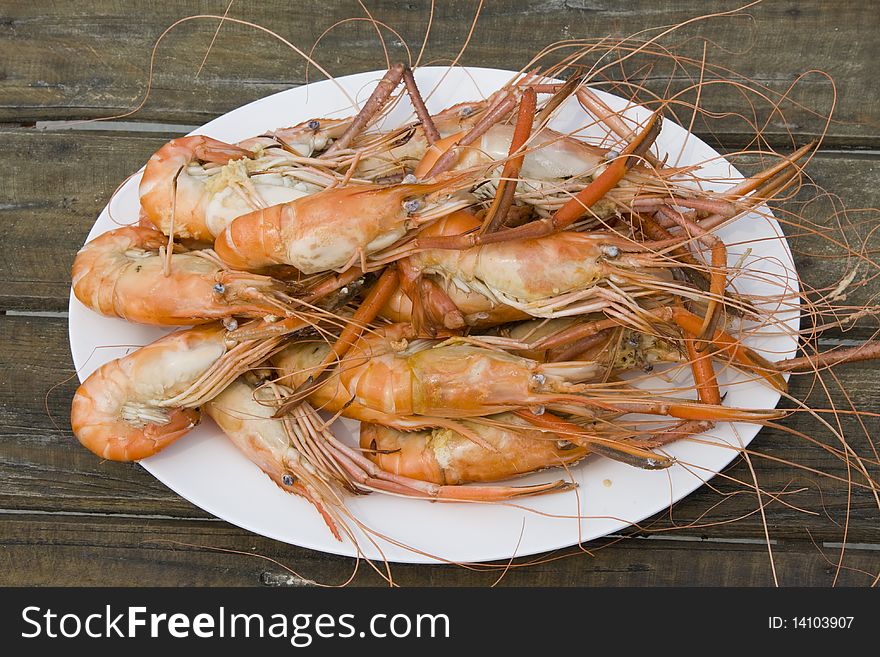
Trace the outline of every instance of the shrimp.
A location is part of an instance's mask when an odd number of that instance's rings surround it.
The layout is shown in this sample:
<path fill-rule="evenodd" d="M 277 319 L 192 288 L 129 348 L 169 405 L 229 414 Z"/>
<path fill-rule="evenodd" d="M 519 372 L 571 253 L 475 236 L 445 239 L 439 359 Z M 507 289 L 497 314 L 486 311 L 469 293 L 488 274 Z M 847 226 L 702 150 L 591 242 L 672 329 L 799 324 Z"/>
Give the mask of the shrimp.
<path fill-rule="evenodd" d="M 236 217 L 259 209 L 294 200 L 356 176 L 363 182 L 385 175 L 401 160 L 418 162 L 427 147 L 424 137 L 412 139 L 417 132 L 424 134 L 424 128 L 418 123 L 384 132 L 365 134 L 350 133 L 358 118 L 351 117 L 343 119 L 312 118 L 232 145 L 206 136 L 194 135 L 171 140 L 156 152 L 147 163 L 140 185 L 139 193 L 144 216 L 165 234 L 211 242 Z M 460 114 L 477 115 L 476 109 L 466 113 L 458 105 L 454 111 L 441 113 L 437 118 L 444 127 L 451 122 L 460 128 Z M 328 156 L 340 140 L 353 140 L 345 149 Z M 344 176 L 337 170 L 350 168 Z"/>
<path fill-rule="evenodd" d="M 341 486 L 341 481 L 331 475 L 325 476 L 308 462 L 308 454 L 296 448 L 297 425 L 273 418 L 272 393 L 268 388 L 257 388 L 244 377 L 240 377 L 203 406 L 205 413 L 215 421 L 221 430 L 245 456 L 259 467 L 271 480 L 285 491 L 304 497 L 317 509 L 336 538 L 341 539 L 336 518 L 330 503 L 339 496 L 335 489 Z"/>
<path fill-rule="evenodd" d="M 159 251 L 167 245 L 167 237 L 153 228 L 127 226 L 104 233 L 85 245 L 76 256 L 72 270 L 73 291 L 81 302 L 94 311 L 107 316 L 118 317 L 134 322 L 164 326 L 193 325 L 236 316 L 253 318 L 294 313 L 293 306 L 294 300 L 286 293 L 287 285 L 268 277 L 228 269 L 205 252 L 174 253 L 171 257 L 168 275 L 164 272 L 167 257 Z"/>
<path fill-rule="evenodd" d="M 651 413 L 685 419 L 761 421 L 779 417 L 785 412 L 733 408 L 666 397 L 652 397 L 641 391 L 617 386 L 608 390 L 584 383 L 602 379 L 606 370 L 603 364 L 592 361 L 571 361 L 542 363 L 465 341 L 408 340 L 413 333 L 408 325 L 392 325 L 361 339 L 328 378 L 316 382 L 308 390 L 308 401 L 317 407 L 361 421 L 374 422 L 404 430 L 441 426 L 463 431 L 457 419 L 478 417 L 525 408 L 542 408 L 558 405 L 576 409 L 586 417 L 595 417 L 598 411 Z M 322 343 L 295 341 L 271 359 L 284 383 L 292 387 L 305 384 L 311 369 L 325 357 L 329 347 Z"/>
<path fill-rule="evenodd" d="M 191 430 L 201 420 L 198 407 L 217 394 L 241 373 L 263 361 L 282 343 L 278 338 L 237 343 L 228 340 L 228 332 L 219 323 L 172 333 L 127 355 L 104 364 L 85 380 L 73 396 L 71 422 L 74 434 L 84 446 L 102 458 L 119 461 L 139 460 L 155 454 Z"/>
<path fill-rule="evenodd" d="M 344 492 L 363 494 L 378 491 L 411 497 L 443 501 L 493 501 L 570 490 L 574 485 L 563 480 L 524 486 L 470 486 L 444 485 L 385 471 L 356 450 L 337 439 L 314 410 L 304 403 L 282 417 L 274 417 L 277 388 L 284 391 L 283 386 L 262 385 L 249 375 L 239 378 L 205 405 L 205 411 L 242 453 L 284 490 L 303 497 L 314 505 L 335 537 L 340 540 L 343 530 L 353 539 L 345 524 Z"/>
<path fill-rule="evenodd" d="M 505 413 L 492 418 L 498 425 L 485 425 L 463 421 L 470 431 L 478 433 L 493 449 L 485 449 L 461 434 L 450 429 L 436 428 L 412 432 L 405 432 L 375 424 L 363 423 L 360 428 L 360 445 L 365 454 L 383 469 L 393 473 L 442 485 L 497 481 L 551 467 L 575 464 L 588 454 L 588 448 L 570 442 L 559 436 L 544 433 L 516 415 Z"/>
<path fill-rule="evenodd" d="M 260 148 L 254 151 L 199 135 L 170 140 L 148 160 L 139 188 L 140 201 L 144 216 L 166 235 L 210 242 L 236 217 L 260 208 L 289 201 L 314 192 L 330 184 L 334 178 L 305 173 L 299 177 L 272 169 L 280 163 L 289 163 L 290 158 L 280 150 L 260 157 Z"/>
<path fill-rule="evenodd" d="M 537 209 L 540 215 L 545 216 L 564 205 L 573 194 L 583 189 L 606 169 L 609 161 L 616 155 L 613 151 L 595 146 L 581 140 L 545 127 L 536 131 L 528 142 L 516 189 L 516 199 Z M 669 194 L 680 186 L 673 180 L 679 169 L 667 169 L 653 170 L 638 163 L 629 169 L 613 189 L 591 207 L 591 216 L 606 218 L 618 213 L 621 207 L 631 207 L 636 200 L 651 195 Z M 488 129 L 476 143 L 463 150 L 456 163 L 450 170 L 469 169 L 477 166 L 492 167 L 488 179 L 493 184 L 482 187 L 486 194 L 501 183 L 501 166 L 507 158 L 513 138 L 514 126 L 499 124 Z M 680 194 L 692 196 L 695 190 L 682 188 Z M 426 165 L 420 164 L 416 171 L 422 172 Z"/>
<path fill-rule="evenodd" d="M 329 189 L 288 203 L 283 203 L 238 217 L 216 239 L 214 249 L 224 262 L 235 269 L 256 270 L 278 264 L 290 265 L 307 274 L 331 270 L 341 271 L 398 242 L 410 229 L 473 203 L 472 196 L 458 191 L 464 180 L 473 180 L 475 174 L 469 173 L 428 184 L 406 184 L 387 186 L 368 184 Z"/>
<path fill-rule="evenodd" d="M 533 317 L 562 317 L 611 308 L 624 315 L 631 314 L 636 301 L 674 293 L 689 298 L 699 298 L 699 291 L 674 282 L 671 270 L 683 266 L 669 257 L 652 251 L 652 243 L 638 243 L 608 232 L 584 233 L 565 231 L 537 238 L 478 245 L 464 250 L 428 249 L 415 252 L 407 257 L 407 265 L 423 275 L 433 275 L 447 282 L 447 289 L 457 289 L 468 301 L 467 314 L 478 317 L 497 311 L 498 306 L 506 306 Z M 424 230 L 419 237 L 465 232 L 479 226 L 479 219 L 456 212 Z"/>

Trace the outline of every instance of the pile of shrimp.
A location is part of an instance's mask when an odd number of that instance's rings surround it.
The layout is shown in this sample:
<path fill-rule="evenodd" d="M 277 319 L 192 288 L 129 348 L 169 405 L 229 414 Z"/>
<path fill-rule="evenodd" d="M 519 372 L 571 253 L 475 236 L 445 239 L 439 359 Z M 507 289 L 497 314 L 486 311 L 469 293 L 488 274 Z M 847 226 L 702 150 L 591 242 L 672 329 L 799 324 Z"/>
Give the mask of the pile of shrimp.
<path fill-rule="evenodd" d="M 344 119 L 316 117 L 233 144 L 199 135 L 173 139 L 150 157 L 139 185 L 140 221 L 102 234 L 83 247 L 73 264 L 73 292 L 93 312 L 134 322 L 181 329 L 99 368 L 81 384 L 73 400 L 71 420 L 76 437 L 100 458 L 124 461 L 145 459 L 184 437 L 207 414 L 242 453 L 284 490 L 309 500 L 336 538 L 353 537 L 344 500 L 350 495 L 389 494 L 441 501 L 498 502 L 569 491 L 576 486 L 567 470 L 584 459 L 615 459 L 636 468 L 664 469 L 676 462 L 665 446 L 709 432 L 718 422 L 772 423 L 786 414 L 773 408 L 740 408 L 725 404 L 725 388 L 746 381 L 786 395 L 789 374 L 879 355 L 877 344 L 774 361 L 746 345 L 750 336 L 767 329 L 787 330 L 774 313 L 795 303 L 790 292 L 764 296 L 739 292 L 736 280 L 748 274 L 717 232 L 785 194 L 802 179 L 801 163 L 816 150 L 813 142 L 776 157 L 761 171 L 719 192 L 697 167 L 674 165 L 656 145 L 670 104 L 656 98 L 641 119 L 609 109 L 573 56 L 556 66 L 530 68 L 487 97 L 428 112 L 409 65 L 392 65 L 359 111 Z M 552 128 L 560 108 L 576 106 L 607 137 L 597 140 Z M 388 129 L 381 119 L 406 96 L 414 107 L 414 121 Z M 334 436 L 332 421 L 340 416 L 361 422 L 358 445 Z M 511 478 L 541 470 L 550 474 L 543 483 L 519 484 Z"/>

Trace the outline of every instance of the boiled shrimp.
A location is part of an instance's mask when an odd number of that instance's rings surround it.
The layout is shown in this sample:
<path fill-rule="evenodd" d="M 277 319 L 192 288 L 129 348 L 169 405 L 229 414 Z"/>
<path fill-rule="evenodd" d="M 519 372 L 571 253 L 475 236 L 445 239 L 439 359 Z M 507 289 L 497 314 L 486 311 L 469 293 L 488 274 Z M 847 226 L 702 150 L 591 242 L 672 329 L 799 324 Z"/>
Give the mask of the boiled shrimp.
<path fill-rule="evenodd" d="M 166 235 L 210 242 L 236 217 L 263 207 L 289 201 L 314 192 L 332 183 L 334 178 L 304 170 L 297 176 L 288 171 L 277 170 L 278 164 L 290 164 L 290 158 L 282 150 L 261 155 L 261 147 L 253 151 L 204 136 L 190 136 L 172 140 L 157 151 L 147 163 L 139 188 L 140 201 L 144 216 Z"/>
<path fill-rule="evenodd" d="M 347 528 L 345 520 L 348 514 L 344 507 L 342 493 L 346 491 L 361 494 L 377 491 L 418 498 L 442 501 L 493 501 L 570 490 L 573 484 L 562 480 L 526 486 L 463 486 L 438 484 L 382 469 L 356 450 L 337 439 L 314 410 L 306 404 L 300 405 L 281 418 L 274 417 L 277 388 L 283 390 L 283 386 L 274 387 L 262 385 L 252 377 L 241 377 L 204 406 L 206 412 L 244 455 L 255 464 L 285 491 L 302 496 L 315 506 L 337 539 Z"/>
<path fill-rule="evenodd" d="M 349 149 L 319 162 L 321 169 L 308 166 L 351 127 L 354 116 L 343 119 L 312 118 L 290 127 L 273 130 L 263 135 L 232 144 L 201 135 L 188 136 L 172 140 L 160 148 L 148 161 L 140 184 L 139 195 L 145 218 L 167 235 L 210 242 L 236 217 L 263 208 L 290 201 L 339 183 L 343 176 L 337 177 L 329 171 L 353 167 L 347 175 L 363 182 L 385 175 L 395 168 L 390 162 L 416 161 L 424 155 L 424 137 L 413 136 L 423 129 L 417 124 L 382 132 L 356 135 Z M 475 108 L 465 111 L 464 106 L 457 106 L 436 116 L 440 125 L 462 127 L 463 117 L 479 114 Z"/>
<path fill-rule="evenodd" d="M 167 257 L 160 251 L 167 246 L 167 239 L 159 230 L 129 225 L 104 233 L 85 245 L 76 256 L 72 270 L 73 292 L 83 304 L 98 313 L 135 322 L 164 326 L 191 325 L 232 317 L 262 317 L 295 313 L 297 307 L 285 284 L 268 277 L 228 269 L 213 256 L 204 252 L 172 253 L 166 276 Z"/>
<path fill-rule="evenodd" d="M 584 382 L 601 380 L 606 370 L 603 364 L 591 361 L 572 361 L 542 363 L 466 341 L 409 340 L 413 330 L 407 325 L 391 325 L 364 337 L 328 377 L 309 388 L 309 401 L 317 407 L 362 421 L 379 423 L 404 430 L 434 426 L 446 426 L 462 431 L 460 425 L 446 420 L 483 416 L 524 408 L 549 408 L 556 404 L 575 408 L 586 416 L 594 417 L 603 411 L 651 413 L 685 419 L 760 421 L 780 417 L 779 411 L 739 409 L 672 398 L 652 397 L 638 390 L 619 387 L 607 391 Z M 306 384 L 310 369 L 324 358 L 329 348 L 324 343 L 303 341 L 290 344 L 273 359 L 282 381 L 292 387 Z"/>
<path fill-rule="evenodd" d="M 486 314 L 503 305 L 534 317 L 557 317 L 580 314 L 613 307 L 623 314 L 629 314 L 638 301 L 671 293 L 693 298 L 700 295 L 693 288 L 681 286 L 673 280 L 671 270 L 682 265 L 660 252 L 655 252 L 649 244 L 638 243 L 608 232 L 581 233 L 566 231 L 537 238 L 487 244 L 463 250 L 425 249 L 408 256 L 408 265 L 420 273 L 439 277 L 469 297 L 468 315 Z M 456 212 L 424 230 L 422 235 L 459 233 L 474 229 L 480 224 L 477 218 Z"/>
<path fill-rule="evenodd" d="M 468 174 L 430 184 L 372 185 L 353 185 L 328 190 L 237 217 L 217 238 L 213 247 L 222 260 L 235 269 L 255 270 L 278 264 L 290 265 L 307 274 L 331 270 L 343 270 L 357 264 L 365 264 L 369 256 L 395 244 L 414 227 L 471 204 L 474 198 L 462 191 L 475 176 Z"/>
<path fill-rule="evenodd" d="M 228 339 L 228 333 L 222 325 L 214 324 L 172 333 L 127 355 L 104 364 L 83 382 L 73 397 L 71 416 L 73 432 L 83 445 L 102 458 L 119 461 L 139 460 L 157 453 L 191 430 L 201 420 L 198 407 L 217 394 L 240 374 L 264 360 L 279 347 L 280 339 L 235 343 Z"/>
<path fill-rule="evenodd" d="M 341 483 L 330 470 L 326 475 L 308 462 L 308 454 L 296 448 L 297 425 L 273 418 L 272 393 L 269 389 L 257 387 L 244 377 L 233 382 L 205 405 L 204 410 L 217 424 L 222 431 L 245 456 L 259 467 L 271 480 L 285 491 L 304 497 L 317 509 L 336 538 L 340 538 L 337 515 L 333 512 L 333 503 L 338 500 Z"/>
<path fill-rule="evenodd" d="M 490 418 L 499 424 L 479 424 L 467 421 L 462 422 L 472 432 L 476 432 L 493 449 L 486 449 L 452 429 L 438 428 L 409 432 L 405 432 L 375 424 L 363 423 L 360 428 L 360 445 L 365 454 L 382 468 L 393 473 L 442 485 L 497 481 L 551 467 L 575 464 L 588 454 L 588 449 L 565 440 L 564 436 L 548 435 L 515 415 L 507 413 Z"/>

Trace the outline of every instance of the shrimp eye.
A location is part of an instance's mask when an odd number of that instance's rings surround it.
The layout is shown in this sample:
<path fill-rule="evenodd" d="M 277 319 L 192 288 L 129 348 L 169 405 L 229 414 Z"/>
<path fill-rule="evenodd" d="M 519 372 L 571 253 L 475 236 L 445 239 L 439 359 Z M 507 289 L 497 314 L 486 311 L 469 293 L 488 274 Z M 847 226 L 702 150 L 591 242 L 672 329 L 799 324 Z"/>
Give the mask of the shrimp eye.
<path fill-rule="evenodd" d="M 292 486 L 295 482 L 296 481 L 294 477 L 288 473 L 285 473 L 282 477 L 282 483 L 286 486 Z"/>
<path fill-rule="evenodd" d="M 412 199 L 407 201 L 403 205 L 404 209 L 409 213 L 413 213 L 417 211 L 421 206 L 420 201 L 416 199 Z"/>
<path fill-rule="evenodd" d="M 474 113 L 474 108 L 470 106 L 466 106 L 462 108 L 460 112 L 460 116 L 464 117 L 468 117 Z"/>
<path fill-rule="evenodd" d="M 223 294 L 225 291 L 225 286 L 221 283 L 217 283 L 213 286 L 213 290 L 218 294 Z"/>
<path fill-rule="evenodd" d="M 320 127 L 320 122 L 316 120 L 312 120 L 308 122 L 307 126 L 310 130 L 317 131 Z"/>
<path fill-rule="evenodd" d="M 609 258 L 617 258 L 620 253 L 619 247 L 612 245 L 606 245 L 602 247 L 602 251 L 605 256 Z"/>

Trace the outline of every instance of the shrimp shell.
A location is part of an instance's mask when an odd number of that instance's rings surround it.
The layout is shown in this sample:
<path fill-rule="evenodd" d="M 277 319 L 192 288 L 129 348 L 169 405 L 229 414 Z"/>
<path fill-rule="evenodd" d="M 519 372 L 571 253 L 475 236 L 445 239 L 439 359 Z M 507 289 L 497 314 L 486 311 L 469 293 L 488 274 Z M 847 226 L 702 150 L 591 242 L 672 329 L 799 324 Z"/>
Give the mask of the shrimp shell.
<path fill-rule="evenodd" d="M 219 323 L 174 332 L 127 355 L 104 364 L 81 384 L 72 401 L 71 422 L 74 433 L 83 445 L 100 457 L 118 461 L 140 460 L 159 452 L 198 424 L 200 417 L 197 407 L 217 394 L 242 372 L 264 360 L 278 347 L 280 340 L 253 341 L 232 345 L 227 339 L 228 332 Z"/>
<path fill-rule="evenodd" d="M 216 239 L 214 249 L 224 262 L 236 269 L 255 270 L 278 264 L 290 265 L 307 274 L 330 270 L 340 270 L 397 242 L 414 225 L 471 204 L 472 198 L 453 196 L 436 204 L 430 202 L 427 196 L 461 184 L 461 178 L 455 177 L 432 184 L 410 184 L 387 186 L 368 184 L 330 189 L 286 203 L 276 205 L 236 218 Z"/>
<path fill-rule="evenodd" d="M 442 485 L 455 485 L 467 483 L 497 481 L 555 466 L 572 465 L 588 455 L 588 449 L 559 439 L 554 435 L 536 429 L 516 416 L 506 413 L 491 418 L 498 425 L 487 425 L 466 421 L 462 422 L 471 432 L 475 432 L 494 449 L 486 449 L 460 433 L 444 427 L 412 432 L 405 432 L 375 424 L 363 423 L 360 429 L 360 445 L 370 459 L 386 471 Z"/>
<path fill-rule="evenodd" d="M 164 326 L 195 325 L 229 317 L 262 317 L 274 314 L 283 314 L 292 301 L 284 292 L 285 284 L 267 277 L 229 270 L 210 258 L 193 253 L 176 253 L 171 256 L 168 276 L 165 271 L 166 259 L 157 249 L 167 246 L 167 237 L 151 227 L 127 226 L 104 233 L 84 246 L 76 256 L 72 270 L 73 293 L 84 305 L 101 314 L 140 323 Z"/>

